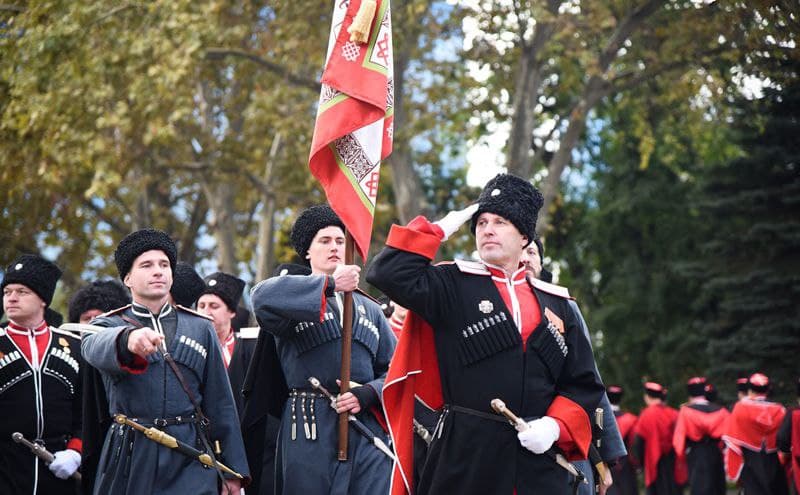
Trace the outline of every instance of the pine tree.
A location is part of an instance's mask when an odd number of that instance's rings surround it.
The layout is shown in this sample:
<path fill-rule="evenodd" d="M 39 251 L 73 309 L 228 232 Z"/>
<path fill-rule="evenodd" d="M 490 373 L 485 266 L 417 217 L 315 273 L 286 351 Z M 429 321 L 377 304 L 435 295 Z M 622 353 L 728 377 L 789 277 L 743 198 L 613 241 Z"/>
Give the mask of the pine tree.
<path fill-rule="evenodd" d="M 797 77 L 800 64 L 771 73 L 773 86 L 765 90 L 762 98 L 755 100 L 740 99 L 737 104 L 737 117 L 734 126 L 744 156 L 711 168 L 697 203 L 702 216 L 708 218 L 705 243 L 699 261 L 705 272 L 702 296 L 696 307 L 701 319 L 697 330 L 709 336 L 708 348 L 712 363 L 711 373 L 723 387 L 731 391 L 737 375 L 761 371 L 771 376 L 777 398 L 788 399 L 800 372 L 797 361 L 800 354 L 800 82 Z"/>

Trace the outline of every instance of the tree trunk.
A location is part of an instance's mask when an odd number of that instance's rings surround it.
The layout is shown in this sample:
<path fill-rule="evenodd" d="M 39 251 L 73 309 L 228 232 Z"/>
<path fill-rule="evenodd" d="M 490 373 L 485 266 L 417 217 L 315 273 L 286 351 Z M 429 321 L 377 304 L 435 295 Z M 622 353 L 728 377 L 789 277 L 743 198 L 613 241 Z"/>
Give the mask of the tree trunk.
<path fill-rule="evenodd" d="M 544 203 L 539 215 L 537 223 L 537 232 L 543 236 L 550 228 L 549 221 L 551 217 L 551 209 L 560 188 L 561 176 L 568 163 L 570 162 L 571 154 L 584 130 L 588 113 L 597 103 L 603 95 L 602 82 L 599 78 L 592 78 L 581 98 L 571 112 L 566 132 L 561 138 L 559 147 L 548 164 L 548 173 L 542 187 L 542 192 L 544 199 Z"/>
<path fill-rule="evenodd" d="M 257 255 L 255 281 L 265 280 L 270 274 L 270 268 L 274 262 L 274 220 L 276 205 L 275 195 L 271 193 L 272 173 L 281 145 L 281 136 L 278 132 L 274 137 L 266 162 L 262 182 L 264 186 L 262 193 L 263 200 L 260 214 L 258 238 L 256 248 Z"/>
<path fill-rule="evenodd" d="M 213 217 L 209 224 L 217 243 L 217 259 L 220 271 L 232 274 L 237 274 L 234 238 L 236 238 L 235 224 L 233 219 L 234 211 L 234 193 L 232 185 L 228 182 L 223 180 L 217 180 L 213 182 L 204 179 L 203 186 L 207 201 Z"/>

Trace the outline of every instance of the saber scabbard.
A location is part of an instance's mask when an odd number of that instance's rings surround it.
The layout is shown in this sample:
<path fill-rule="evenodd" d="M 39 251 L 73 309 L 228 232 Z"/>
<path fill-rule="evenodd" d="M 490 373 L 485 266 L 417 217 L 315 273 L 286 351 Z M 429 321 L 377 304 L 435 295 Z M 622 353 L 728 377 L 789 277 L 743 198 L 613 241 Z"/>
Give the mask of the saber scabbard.
<path fill-rule="evenodd" d="M 382 452 L 388 457 L 394 461 L 396 460 L 395 456 L 391 449 L 361 421 L 354 414 L 348 414 L 347 418 L 350 425 L 360 434 L 372 442 L 374 446 Z M 316 377 L 309 377 L 308 380 L 312 387 L 317 390 L 329 399 L 331 407 L 336 411 L 336 399 L 321 383 Z"/>
<path fill-rule="evenodd" d="M 498 413 L 504 416 L 516 430 L 520 432 L 528 429 L 528 424 L 521 418 L 508 409 L 503 401 L 499 399 L 493 399 L 490 406 Z M 584 474 L 573 464 L 568 461 L 562 454 L 551 447 L 544 454 L 553 459 L 556 463 L 575 477 L 580 482 L 588 484 Z"/>
<path fill-rule="evenodd" d="M 27 440 L 20 432 L 14 432 L 11 436 L 14 441 L 26 447 L 38 458 L 46 465 L 49 466 L 54 461 L 55 456 L 41 445 L 37 443 Z M 71 475 L 71 477 L 81 482 L 81 477 L 80 472 L 76 471 Z"/>
<path fill-rule="evenodd" d="M 115 414 L 114 419 L 119 425 L 126 425 L 139 432 L 152 441 L 166 447 L 176 451 L 188 457 L 192 458 L 209 467 L 219 469 L 239 479 L 243 479 L 243 476 L 220 462 L 213 460 L 209 454 L 202 452 L 179 440 L 163 431 L 153 427 L 146 427 L 136 422 L 121 414 Z"/>

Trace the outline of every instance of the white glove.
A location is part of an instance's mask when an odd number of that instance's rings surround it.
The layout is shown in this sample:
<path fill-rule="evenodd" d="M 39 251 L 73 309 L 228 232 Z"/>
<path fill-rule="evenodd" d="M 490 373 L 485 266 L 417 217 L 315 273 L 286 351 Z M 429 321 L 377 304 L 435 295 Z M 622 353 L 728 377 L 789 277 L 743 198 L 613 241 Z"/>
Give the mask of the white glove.
<path fill-rule="evenodd" d="M 556 420 L 548 416 L 543 416 L 542 418 L 528 422 L 528 429 L 518 433 L 518 438 L 522 446 L 526 448 L 535 454 L 541 454 L 548 450 L 560 436 L 560 428 Z"/>
<path fill-rule="evenodd" d="M 462 224 L 471 219 L 472 215 L 476 212 L 479 207 L 479 203 L 475 203 L 461 210 L 449 212 L 446 216 L 434 223 L 440 227 L 444 232 L 444 240 L 446 240 L 461 227 Z"/>
<path fill-rule="evenodd" d="M 57 478 L 66 479 L 70 477 L 79 468 L 81 461 L 81 456 L 77 451 L 70 449 L 54 452 L 54 460 L 49 466 L 49 468 Z"/>

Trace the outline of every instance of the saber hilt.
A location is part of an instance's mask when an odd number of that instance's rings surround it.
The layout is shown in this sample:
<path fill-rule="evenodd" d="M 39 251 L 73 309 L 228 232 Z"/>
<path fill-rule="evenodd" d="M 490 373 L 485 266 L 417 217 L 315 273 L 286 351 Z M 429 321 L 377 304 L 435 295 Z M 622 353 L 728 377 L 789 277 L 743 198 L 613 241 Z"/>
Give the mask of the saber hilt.
<path fill-rule="evenodd" d="M 175 450 L 184 455 L 197 460 L 206 466 L 219 469 L 239 479 L 245 478 L 241 474 L 233 470 L 220 462 L 213 459 L 209 454 L 198 450 L 172 436 L 165 432 L 154 427 L 146 427 L 130 419 L 126 416 L 121 414 L 115 414 L 114 421 L 121 425 L 125 425 L 145 435 L 145 437 L 154 442 L 171 449 Z"/>
<path fill-rule="evenodd" d="M 594 444 L 590 445 L 589 458 L 598 475 L 598 485 L 602 484 L 607 480 L 608 470 L 606 463 L 602 459 L 599 450 L 602 444 L 602 436 L 604 429 L 603 420 L 604 422 L 604 410 L 599 406 L 595 411 L 594 438 Z"/>
<path fill-rule="evenodd" d="M 568 461 L 562 454 L 552 447 L 543 453 L 546 455 L 571 474 L 580 482 L 588 484 L 585 475 L 573 464 Z M 497 412 L 507 418 L 512 426 L 519 432 L 525 431 L 529 428 L 528 424 L 521 418 L 517 416 L 507 408 L 504 402 L 500 399 L 493 399 L 490 406 Z"/>
<path fill-rule="evenodd" d="M 21 432 L 15 432 L 11 435 L 14 442 L 18 443 L 26 447 L 38 458 L 46 465 L 48 466 L 55 460 L 55 456 L 43 446 L 35 442 L 28 441 Z M 81 482 L 81 475 L 77 470 L 71 476 L 71 477 Z"/>

